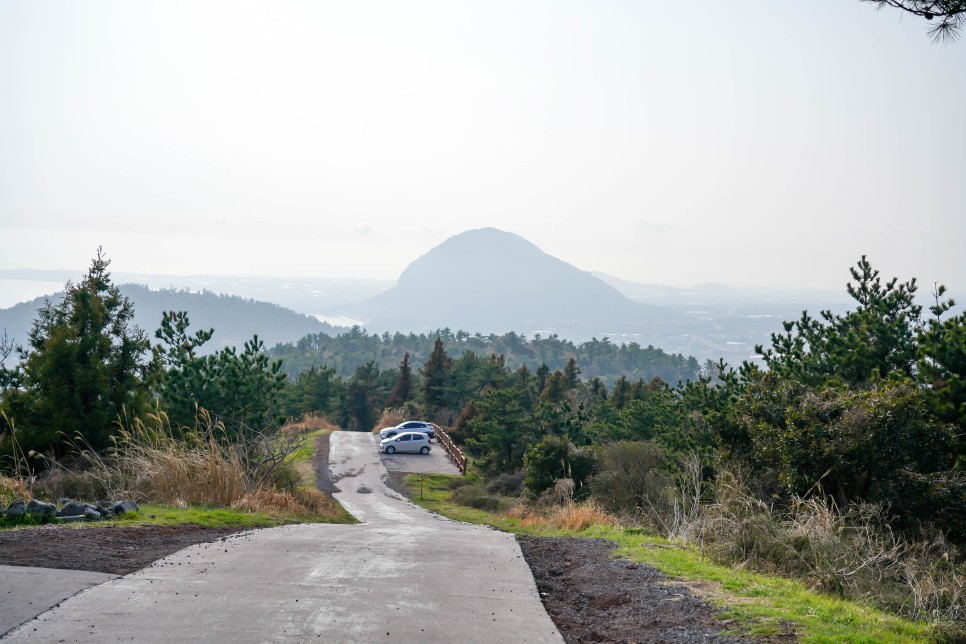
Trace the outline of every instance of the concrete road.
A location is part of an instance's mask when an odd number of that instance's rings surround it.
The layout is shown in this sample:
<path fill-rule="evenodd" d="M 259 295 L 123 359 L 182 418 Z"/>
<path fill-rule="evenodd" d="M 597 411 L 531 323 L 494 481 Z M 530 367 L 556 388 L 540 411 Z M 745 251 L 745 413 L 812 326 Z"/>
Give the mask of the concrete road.
<path fill-rule="evenodd" d="M 531 574 L 513 537 L 487 528 L 449 521 L 418 508 L 385 486 L 386 473 L 370 434 L 337 432 L 331 436 L 330 464 L 341 491 L 336 498 L 363 523 L 359 525 L 299 525 L 249 532 L 221 541 L 189 547 L 139 572 L 104 583 L 72 597 L 8 634 L 4 641 L 179 641 L 286 642 L 290 641 L 371 642 L 561 642 L 561 637 L 543 608 Z"/>
<path fill-rule="evenodd" d="M 10 566 L 0 566 L 0 634 L 5 633 L 77 593 L 115 578 L 116 575 L 94 572 Z"/>

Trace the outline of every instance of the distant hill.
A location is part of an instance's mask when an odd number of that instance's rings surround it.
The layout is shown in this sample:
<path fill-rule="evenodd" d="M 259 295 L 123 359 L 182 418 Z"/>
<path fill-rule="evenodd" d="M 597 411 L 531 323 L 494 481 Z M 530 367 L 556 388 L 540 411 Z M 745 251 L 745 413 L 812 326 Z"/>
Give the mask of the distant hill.
<path fill-rule="evenodd" d="M 163 311 L 183 310 L 188 312 L 192 330 L 214 328 L 215 332 L 205 349 L 211 351 L 228 346 L 241 346 L 256 333 L 268 348 L 278 343 L 291 342 L 313 333 L 335 334 L 344 329 L 323 323 L 315 318 L 292 311 L 275 304 L 208 292 L 190 292 L 182 290 L 151 290 L 142 285 L 124 284 L 119 287 L 124 295 L 132 300 L 135 310 L 135 323 L 147 332 L 154 343 L 154 331 L 159 327 Z M 0 310 L 0 329 L 4 329 L 17 343 L 26 344 L 28 332 L 37 314 L 37 310 L 43 306 L 44 297 Z M 52 300 L 62 297 L 63 293 L 51 296 Z"/>
<path fill-rule="evenodd" d="M 233 276 L 205 275 L 169 275 L 112 271 L 112 280 L 118 284 L 142 284 L 154 290 L 176 289 L 197 292 L 207 291 L 277 304 L 295 311 L 314 316 L 325 315 L 347 304 L 360 302 L 392 286 L 396 281 L 387 280 L 307 277 Z M 84 269 L 68 270 L 0 269 L 0 295 L 13 284 L 16 292 L 31 293 L 26 299 L 60 290 L 67 280 L 76 280 L 85 273 Z M 6 300 L 0 303 L 0 308 L 11 306 L 21 300 Z M 37 285 L 31 290 L 31 284 Z"/>
<path fill-rule="evenodd" d="M 390 330 L 423 331 L 445 327 L 487 332 L 557 332 L 563 334 L 578 327 L 585 336 L 588 329 L 605 331 L 609 328 L 640 327 L 667 317 L 660 308 L 632 301 L 593 275 L 547 254 L 520 236 L 492 228 L 466 231 L 450 238 L 410 264 L 401 275 L 396 286 L 346 310 L 346 314 L 364 321 L 370 330 Z"/>

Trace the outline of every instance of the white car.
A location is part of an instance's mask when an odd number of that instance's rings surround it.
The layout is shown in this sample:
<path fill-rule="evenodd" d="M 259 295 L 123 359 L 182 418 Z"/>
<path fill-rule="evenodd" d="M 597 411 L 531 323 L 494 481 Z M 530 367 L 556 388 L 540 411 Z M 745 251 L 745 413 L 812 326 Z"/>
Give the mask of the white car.
<path fill-rule="evenodd" d="M 404 432 L 392 437 L 381 440 L 379 447 L 380 452 L 391 454 L 398 452 L 403 453 L 419 453 L 424 455 L 429 453 L 431 449 L 428 436 L 420 432 Z"/>

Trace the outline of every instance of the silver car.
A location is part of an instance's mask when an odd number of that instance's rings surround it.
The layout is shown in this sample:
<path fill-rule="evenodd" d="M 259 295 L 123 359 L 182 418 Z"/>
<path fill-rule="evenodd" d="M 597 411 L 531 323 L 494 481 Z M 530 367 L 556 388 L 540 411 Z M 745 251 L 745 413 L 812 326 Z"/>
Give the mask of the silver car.
<path fill-rule="evenodd" d="M 424 421 L 405 421 L 393 427 L 381 429 L 379 433 L 381 439 L 392 437 L 403 432 L 420 432 L 428 435 L 430 439 L 434 438 L 434 428 L 431 423 Z"/>
<path fill-rule="evenodd" d="M 428 436 L 420 432 L 404 432 L 392 437 L 381 440 L 379 450 L 388 454 L 392 454 L 397 452 L 404 453 L 413 453 L 428 454 L 431 449 Z"/>

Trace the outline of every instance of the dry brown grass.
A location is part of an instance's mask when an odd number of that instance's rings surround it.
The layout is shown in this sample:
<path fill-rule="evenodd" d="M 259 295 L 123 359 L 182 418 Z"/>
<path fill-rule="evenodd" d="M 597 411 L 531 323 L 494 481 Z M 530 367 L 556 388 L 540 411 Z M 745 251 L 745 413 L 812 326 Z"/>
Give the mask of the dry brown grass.
<path fill-rule="evenodd" d="M 94 498 L 125 497 L 181 507 L 194 506 L 224 507 L 270 513 L 306 513 L 334 517 L 341 514 L 340 508 L 328 497 L 313 490 L 298 489 L 299 477 L 286 457 L 304 444 L 303 432 L 324 426 L 328 421 L 321 417 L 303 419 L 303 426 L 280 434 L 233 442 L 218 439 L 224 434 L 219 424 L 206 416 L 199 430 L 176 432 L 163 412 L 159 411 L 143 419 L 134 419 L 121 431 L 111 454 L 106 456 L 82 449 L 78 460 L 84 467 L 74 472 L 54 462 L 49 462 L 51 475 L 42 482 L 48 495 L 74 489 L 90 490 Z M 90 493 L 72 497 L 85 499 Z"/>
<path fill-rule="evenodd" d="M 290 422 L 282 427 L 282 432 L 286 433 L 305 434 L 320 430 L 335 431 L 340 429 L 338 425 L 334 423 L 326 416 L 319 414 L 307 414 L 298 420 Z"/>
<path fill-rule="evenodd" d="M 372 429 L 372 433 L 377 433 L 380 429 L 397 425 L 407 420 L 407 418 L 404 414 L 404 410 L 396 408 L 386 408 L 382 413 L 376 424 Z"/>
<path fill-rule="evenodd" d="M 239 509 L 251 512 L 264 512 L 268 513 L 281 512 L 297 514 L 312 514 L 324 516 L 332 516 L 338 513 L 339 509 L 335 502 L 329 497 L 317 490 L 309 488 L 300 488 L 293 492 L 261 488 L 249 492 L 232 504 L 232 509 Z"/>
<path fill-rule="evenodd" d="M 173 428 L 164 412 L 158 410 L 142 419 L 129 420 L 119 434 L 114 447 L 108 454 L 101 454 L 75 444 L 76 454 L 68 464 L 47 457 L 44 475 L 28 479 L 0 477 L 0 502 L 6 497 L 100 499 L 132 498 L 140 502 L 158 503 L 182 508 L 192 506 L 223 507 L 255 512 L 310 515 L 342 521 L 346 516 L 341 507 L 323 492 L 304 487 L 291 457 L 304 448 L 310 432 L 336 427 L 324 416 L 309 416 L 277 433 L 254 432 L 228 440 L 221 424 L 203 413 L 195 430 Z"/>
<path fill-rule="evenodd" d="M 576 503 L 571 501 L 564 504 L 546 509 L 529 509 L 521 505 L 514 506 L 507 514 L 507 516 L 520 519 L 522 528 L 545 528 L 573 531 L 580 531 L 595 525 L 606 525 L 616 527 L 620 526 L 619 520 L 605 511 L 595 502 L 582 502 Z"/>
<path fill-rule="evenodd" d="M 0 506 L 4 509 L 14 500 L 20 498 L 28 501 L 32 496 L 25 482 L 19 479 L 4 476 L 0 476 Z"/>
<path fill-rule="evenodd" d="M 295 497 L 291 492 L 260 488 L 247 493 L 231 505 L 232 509 L 239 509 L 251 512 L 267 512 L 306 513 L 307 509 Z"/>
<path fill-rule="evenodd" d="M 331 497 L 316 489 L 310 488 L 299 488 L 293 493 L 296 499 L 308 512 L 319 515 L 330 516 L 334 516 L 340 512 L 340 507 Z"/>
<path fill-rule="evenodd" d="M 121 488 L 118 492 L 154 502 L 182 505 L 202 505 L 231 507 L 252 490 L 242 455 L 230 446 L 216 440 L 213 426 L 201 435 L 188 433 L 176 436 L 164 414 L 160 413 L 148 417 L 148 423 L 136 418 L 128 428 L 122 431 L 116 447 L 116 459 L 110 462 L 91 457 L 106 476 L 116 476 Z"/>
<path fill-rule="evenodd" d="M 681 477 L 671 513 L 658 523 L 667 537 L 698 544 L 702 551 L 721 562 L 800 579 L 812 586 L 842 597 L 868 602 L 910 618 L 957 626 L 952 632 L 963 633 L 961 626 L 966 618 L 966 567 L 958 550 L 938 535 L 916 541 L 893 533 L 889 525 L 889 515 L 883 507 L 870 504 L 854 504 L 840 509 L 829 499 L 793 497 L 781 508 L 761 500 L 752 492 L 753 486 L 740 471 L 722 470 L 711 487 L 697 475 Z"/>

